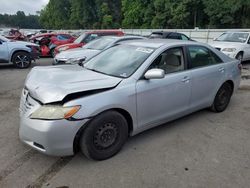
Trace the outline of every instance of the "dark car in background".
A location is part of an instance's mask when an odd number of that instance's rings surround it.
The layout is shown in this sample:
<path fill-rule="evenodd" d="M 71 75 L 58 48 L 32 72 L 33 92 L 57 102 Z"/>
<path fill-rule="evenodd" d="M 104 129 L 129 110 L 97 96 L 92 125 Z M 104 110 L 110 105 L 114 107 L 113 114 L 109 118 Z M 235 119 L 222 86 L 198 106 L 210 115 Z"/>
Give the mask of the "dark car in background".
<path fill-rule="evenodd" d="M 66 44 L 74 42 L 75 38 L 69 34 L 63 33 L 43 33 L 45 34 L 36 35 L 30 38 L 30 41 L 39 45 L 40 45 L 41 51 L 41 56 L 53 56 L 54 58 L 54 51 L 57 46 L 64 44 Z"/>
<path fill-rule="evenodd" d="M 154 31 L 156 32 L 152 32 L 149 36 L 149 38 L 154 38 L 169 39 L 185 40 L 195 41 L 193 40 L 184 34 L 182 33 L 175 32 L 161 31 Z"/>
<path fill-rule="evenodd" d="M 78 48 L 83 46 L 89 42 L 99 37 L 104 36 L 122 36 L 125 34 L 120 30 L 98 30 L 96 31 L 90 31 L 86 32 L 81 35 L 72 43 L 58 46 L 55 50 L 55 54 L 57 54 L 61 52 L 69 49 Z"/>

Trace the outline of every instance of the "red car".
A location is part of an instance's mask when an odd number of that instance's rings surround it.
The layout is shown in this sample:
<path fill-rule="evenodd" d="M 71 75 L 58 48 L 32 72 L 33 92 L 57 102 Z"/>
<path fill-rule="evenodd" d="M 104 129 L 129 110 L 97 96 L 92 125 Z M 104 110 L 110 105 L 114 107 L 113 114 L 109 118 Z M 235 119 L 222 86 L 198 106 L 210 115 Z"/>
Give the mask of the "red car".
<path fill-rule="evenodd" d="M 10 30 L 5 33 L 5 37 L 12 40 L 18 40 L 23 41 L 27 40 L 26 36 L 22 35 L 24 34 L 22 33 L 17 29 L 12 29 Z"/>
<path fill-rule="evenodd" d="M 45 33 L 43 34 L 37 35 L 30 38 L 30 41 L 40 45 L 41 52 L 41 56 L 53 56 L 54 58 L 54 52 L 56 47 L 60 45 L 71 43 L 75 41 L 75 38 L 72 36 L 68 34 L 62 33 Z"/>
<path fill-rule="evenodd" d="M 61 45 L 56 47 L 54 53 L 56 54 L 66 50 L 76 48 L 81 47 L 87 43 L 93 40 L 98 37 L 103 36 L 111 35 L 118 36 L 122 36 L 125 34 L 121 31 L 119 30 L 99 30 L 95 31 L 89 31 L 84 33 L 77 38 L 73 43 Z"/>

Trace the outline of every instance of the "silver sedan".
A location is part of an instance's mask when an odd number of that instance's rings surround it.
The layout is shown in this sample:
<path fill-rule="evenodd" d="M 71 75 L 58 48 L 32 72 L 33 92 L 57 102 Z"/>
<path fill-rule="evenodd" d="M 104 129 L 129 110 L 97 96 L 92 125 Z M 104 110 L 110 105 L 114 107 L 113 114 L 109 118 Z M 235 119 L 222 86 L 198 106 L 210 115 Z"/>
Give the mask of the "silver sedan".
<path fill-rule="evenodd" d="M 112 157 L 121 149 L 128 137 L 161 124 L 178 118 L 201 109 L 208 108 L 215 112 L 221 112 L 226 109 L 234 92 L 239 87 L 240 79 L 241 65 L 238 60 L 232 59 L 215 49 L 207 45 L 195 42 L 158 39 L 160 40 L 139 40 L 124 42 L 108 49 L 91 59 L 84 66 L 74 65 L 66 65 L 47 67 L 36 67 L 29 73 L 21 96 L 20 113 L 21 118 L 20 127 L 20 139 L 33 148 L 45 154 L 60 156 L 72 155 L 79 149 L 89 158 L 96 160 L 102 160 Z"/>

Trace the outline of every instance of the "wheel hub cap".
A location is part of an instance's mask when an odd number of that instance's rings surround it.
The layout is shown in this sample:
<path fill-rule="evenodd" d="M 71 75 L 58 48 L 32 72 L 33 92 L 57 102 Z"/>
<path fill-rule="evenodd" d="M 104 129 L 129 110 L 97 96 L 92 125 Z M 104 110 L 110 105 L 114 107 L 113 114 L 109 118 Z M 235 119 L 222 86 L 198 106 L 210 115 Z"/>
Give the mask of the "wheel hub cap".
<path fill-rule="evenodd" d="M 96 132 L 94 138 L 94 142 L 95 146 L 96 146 L 100 149 L 105 149 L 109 147 L 115 143 L 117 136 L 117 128 L 115 124 L 111 123 L 107 123 L 99 128 Z"/>

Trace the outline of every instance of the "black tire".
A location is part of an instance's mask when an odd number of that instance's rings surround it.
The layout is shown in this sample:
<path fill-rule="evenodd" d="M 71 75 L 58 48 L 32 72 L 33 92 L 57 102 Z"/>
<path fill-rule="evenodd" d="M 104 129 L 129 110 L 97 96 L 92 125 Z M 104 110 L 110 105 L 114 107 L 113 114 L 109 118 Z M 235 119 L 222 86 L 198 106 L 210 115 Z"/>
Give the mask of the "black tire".
<path fill-rule="evenodd" d="M 243 58 L 243 53 L 241 52 L 240 52 L 236 55 L 236 59 L 240 60 L 241 62 Z"/>
<path fill-rule="evenodd" d="M 50 51 L 52 57 L 54 58 L 55 56 L 55 48 L 52 48 Z"/>
<path fill-rule="evenodd" d="M 113 156 L 119 152 L 126 141 L 128 137 L 128 125 L 126 119 L 119 113 L 115 111 L 108 111 L 99 115 L 92 120 L 87 126 L 81 136 L 80 143 L 80 147 L 83 154 L 87 157 L 94 160 L 104 160 L 109 158 Z"/>
<path fill-rule="evenodd" d="M 216 95 L 213 103 L 210 109 L 215 112 L 223 112 L 227 107 L 229 103 L 233 92 L 233 90 L 232 86 L 228 83 L 227 82 L 223 84 L 218 91 Z"/>
<path fill-rule="evenodd" d="M 13 55 L 12 59 L 13 65 L 14 63 L 15 67 L 22 69 L 27 68 L 31 65 L 31 58 L 29 53 L 22 51 L 21 52 L 17 52 Z"/>

